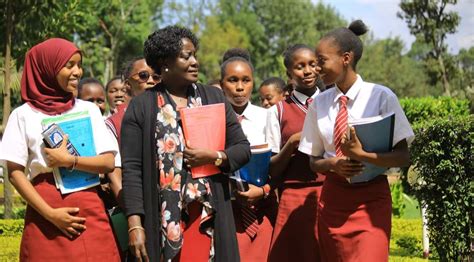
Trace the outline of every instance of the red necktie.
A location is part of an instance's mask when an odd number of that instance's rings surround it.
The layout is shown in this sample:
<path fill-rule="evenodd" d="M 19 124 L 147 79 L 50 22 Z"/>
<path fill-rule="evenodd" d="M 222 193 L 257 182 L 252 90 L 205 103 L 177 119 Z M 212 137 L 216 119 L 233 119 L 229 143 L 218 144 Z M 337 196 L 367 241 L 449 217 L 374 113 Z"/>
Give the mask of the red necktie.
<path fill-rule="evenodd" d="M 245 229 L 246 234 L 252 239 L 254 238 L 258 231 L 258 222 L 257 218 L 256 211 L 253 207 L 249 206 L 245 206 L 243 204 L 241 209 L 242 215 L 242 223 Z"/>
<path fill-rule="evenodd" d="M 258 232 L 258 222 L 256 212 L 254 208 L 250 206 L 241 205 L 242 221 L 242 223 L 245 229 L 246 235 L 247 233 L 252 240 Z M 238 122 L 241 123 L 244 117 L 243 115 L 236 114 Z"/>
<path fill-rule="evenodd" d="M 344 133 L 346 132 L 348 123 L 347 103 L 348 97 L 346 96 L 341 96 L 339 100 L 339 111 L 336 118 L 336 122 L 334 128 L 334 142 L 336 150 L 336 156 L 339 157 L 344 156 L 344 155 L 341 150 L 341 140 Z"/>
<path fill-rule="evenodd" d="M 241 123 L 244 118 L 244 116 L 242 115 L 236 114 L 238 122 Z"/>
<path fill-rule="evenodd" d="M 314 99 L 310 97 L 308 98 L 307 98 L 305 106 L 307 109 L 309 107 L 313 100 Z"/>

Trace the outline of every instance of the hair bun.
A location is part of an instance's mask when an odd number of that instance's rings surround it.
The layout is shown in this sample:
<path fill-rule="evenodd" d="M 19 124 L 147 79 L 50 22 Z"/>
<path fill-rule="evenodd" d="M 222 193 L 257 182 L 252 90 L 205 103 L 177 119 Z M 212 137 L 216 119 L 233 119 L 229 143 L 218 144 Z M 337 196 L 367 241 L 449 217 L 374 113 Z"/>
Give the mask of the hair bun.
<path fill-rule="evenodd" d="M 225 52 L 222 59 L 222 63 L 223 63 L 231 58 L 235 57 L 239 57 L 244 59 L 249 62 L 251 62 L 251 59 L 250 54 L 246 49 L 238 48 L 231 48 Z"/>
<path fill-rule="evenodd" d="M 359 36 L 365 34 L 368 30 L 367 26 L 365 25 L 363 21 L 359 19 L 352 22 L 351 23 L 348 28 L 351 31 L 356 35 Z"/>

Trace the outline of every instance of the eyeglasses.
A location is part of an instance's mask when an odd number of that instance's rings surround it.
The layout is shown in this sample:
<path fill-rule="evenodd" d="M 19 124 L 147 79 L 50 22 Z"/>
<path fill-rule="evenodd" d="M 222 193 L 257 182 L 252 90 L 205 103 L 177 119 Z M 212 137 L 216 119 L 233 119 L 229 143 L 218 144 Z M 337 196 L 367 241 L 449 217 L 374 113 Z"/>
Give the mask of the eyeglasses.
<path fill-rule="evenodd" d="M 150 77 L 150 73 L 147 71 L 141 71 L 137 73 L 130 76 L 130 78 L 131 78 L 136 75 L 138 75 L 140 81 L 146 82 Z M 157 74 L 153 74 L 152 77 L 153 81 L 158 82 L 160 80 L 160 76 Z"/>

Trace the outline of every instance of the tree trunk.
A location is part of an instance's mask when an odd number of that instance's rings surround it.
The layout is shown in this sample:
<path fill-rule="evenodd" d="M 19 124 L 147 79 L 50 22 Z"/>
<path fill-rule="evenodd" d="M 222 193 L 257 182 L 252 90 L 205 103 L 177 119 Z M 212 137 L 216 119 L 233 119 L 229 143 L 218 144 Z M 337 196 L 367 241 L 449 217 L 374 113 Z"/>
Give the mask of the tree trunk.
<path fill-rule="evenodd" d="M 446 70 L 443 59 L 441 54 L 439 56 L 438 54 L 438 59 L 437 59 L 441 70 L 442 80 L 443 81 L 444 95 L 449 96 L 451 96 L 450 89 L 450 85 L 446 71 Z"/>
<path fill-rule="evenodd" d="M 2 130 L 2 134 L 8 120 L 11 110 L 11 92 L 10 88 L 11 82 L 11 43 L 13 27 L 13 23 L 12 0 L 7 0 L 6 9 L 6 39 L 4 70 L 4 86 L 3 109 Z M 13 190 L 7 174 L 4 177 L 4 218 L 6 219 L 13 218 Z M 5 173 L 8 174 L 8 171 Z"/>
<path fill-rule="evenodd" d="M 110 42 L 111 40 L 111 44 L 110 55 L 107 62 L 109 65 L 108 69 L 109 69 L 108 73 L 106 77 L 105 82 L 109 81 L 111 79 L 115 76 L 116 61 L 117 51 L 117 39 L 116 41 L 115 37 L 111 37 Z"/>

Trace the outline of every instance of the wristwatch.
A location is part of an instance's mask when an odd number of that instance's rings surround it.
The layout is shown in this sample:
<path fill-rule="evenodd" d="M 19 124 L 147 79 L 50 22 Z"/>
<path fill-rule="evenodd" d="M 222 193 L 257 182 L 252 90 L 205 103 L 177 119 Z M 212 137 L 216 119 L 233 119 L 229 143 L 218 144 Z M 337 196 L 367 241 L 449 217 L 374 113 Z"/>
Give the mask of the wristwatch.
<path fill-rule="evenodd" d="M 217 153 L 217 158 L 214 163 L 215 166 L 219 166 L 221 165 L 223 161 L 221 152 L 220 151 L 216 151 Z"/>

